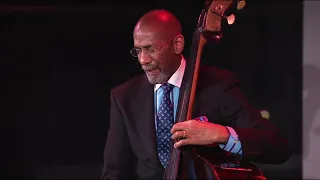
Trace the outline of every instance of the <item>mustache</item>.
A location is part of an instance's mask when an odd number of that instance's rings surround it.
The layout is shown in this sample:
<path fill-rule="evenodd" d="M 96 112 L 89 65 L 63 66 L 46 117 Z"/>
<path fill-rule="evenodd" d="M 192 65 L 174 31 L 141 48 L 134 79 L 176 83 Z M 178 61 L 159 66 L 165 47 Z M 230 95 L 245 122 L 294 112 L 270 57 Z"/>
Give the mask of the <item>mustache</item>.
<path fill-rule="evenodd" d="M 144 71 L 150 71 L 155 70 L 159 68 L 157 64 L 152 64 L 148 65 L 143 65 L 142 68 Z"/>

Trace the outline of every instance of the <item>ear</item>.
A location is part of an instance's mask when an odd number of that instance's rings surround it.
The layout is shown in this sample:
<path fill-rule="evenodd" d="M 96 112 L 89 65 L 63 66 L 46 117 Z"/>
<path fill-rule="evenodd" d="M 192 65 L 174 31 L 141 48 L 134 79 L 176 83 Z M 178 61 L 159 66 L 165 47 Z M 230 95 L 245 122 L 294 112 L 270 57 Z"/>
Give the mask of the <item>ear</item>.
<path fill-rule="evenodd" d="M 181 54 L 184 48 L 184 42 L 185 44 L 184 37 L 182 34 L 179 34 L 179 36 L 178 34 L 176 38 L 175 36 L 174 43 L 174 48 L 175 54 Z"/>

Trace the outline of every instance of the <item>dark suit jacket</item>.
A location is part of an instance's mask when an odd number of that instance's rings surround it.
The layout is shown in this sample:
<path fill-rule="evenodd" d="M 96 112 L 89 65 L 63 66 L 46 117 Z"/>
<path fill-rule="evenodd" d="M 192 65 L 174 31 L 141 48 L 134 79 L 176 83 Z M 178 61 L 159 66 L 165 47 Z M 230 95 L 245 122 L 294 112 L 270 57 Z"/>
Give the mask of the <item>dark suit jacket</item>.
<path fill-rule="evenodd" d="M 110 128 L 108 134 L 104 154 L 104 163 L 102 175 L 102 179 L 129 179 L 136 178 L 147 179 L 161 179 L 163 175 L 163 169 L 158 159 L 156 146 L 154 117 L 154 93 L 153 86 L 148 81 L 144 74 L 134 78 L 115 88 L 111 92 Z M 233 74 L 228 71 L 210 67 L 201 67 L 195 100 L 193 117 L 206 116 L 210 122 L 216 123 L 233 127 L 239 136 L 242 145 L 243 157 L 256 162 L 263 163 L 281 163 L 287 160 L 291 154 L 286 141 L 282 137 L 279 130 L 267 120 L 261 117 L 260 112 L 251 107 L 244 96 L 240 91 L 239 82 Z"/>

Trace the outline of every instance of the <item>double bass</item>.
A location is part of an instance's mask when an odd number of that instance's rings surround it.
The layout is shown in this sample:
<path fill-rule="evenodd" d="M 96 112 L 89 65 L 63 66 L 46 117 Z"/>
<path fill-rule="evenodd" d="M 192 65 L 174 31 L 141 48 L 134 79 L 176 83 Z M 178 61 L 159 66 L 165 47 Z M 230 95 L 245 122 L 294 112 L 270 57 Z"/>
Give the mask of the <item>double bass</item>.
<path fill-rule="evenodd" d="M 262 180 L 266 178 L 258 167 L 251 163 L 244 161 L 239 157 L 226 152 L 219 148 L 202 146 L 186 146 L 179 149 L 171 148 L 171 153 L 168 165 L 164 172 L 163 179 L 167 180 L 186 179 L 213 179 L 217 180 L 222 179 L 253 179 Z M 245 5 L 245 0 L 207 0 L 203 9 L 198 19 L 198 23 L 193 35 L 191 52 L 188 60 L 186 64 L 186 68 L 180 91 L 178 108 L 176 118 L 176 123 L 184 121 L 189 119 L 193 119 L 192 114 L 193 107 L 198 77 L 200 62 L 203 48 L 208 41 L 220 42 L 222 35 L 222 23 L 226 21 L 230 25 L 234 23 L 235 19 L 234 13 L 226 17 L 225 13 L 230 12 L 234 9 L 242 9 Z M 172 141 L 171 147 L 173 147 L 173 143 Z"/>

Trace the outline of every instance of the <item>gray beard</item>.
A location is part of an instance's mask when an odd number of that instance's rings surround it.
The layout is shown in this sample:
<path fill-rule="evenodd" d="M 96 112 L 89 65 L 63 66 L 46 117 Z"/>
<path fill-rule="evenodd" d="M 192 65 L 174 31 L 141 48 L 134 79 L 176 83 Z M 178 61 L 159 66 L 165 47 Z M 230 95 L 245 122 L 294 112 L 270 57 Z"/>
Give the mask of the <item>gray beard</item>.
<path fill-rule="evenodd" d="M 161 84 L 167 81 L 168 81 L 168 80 L 170 77 L 170 75 L 167 75 L 163 73 L 161 73 L 157 76 L 152 76 L 152 75 L 150 76 L 146 74 L 147 77 L 149 82 L 152 84 Z"/>

